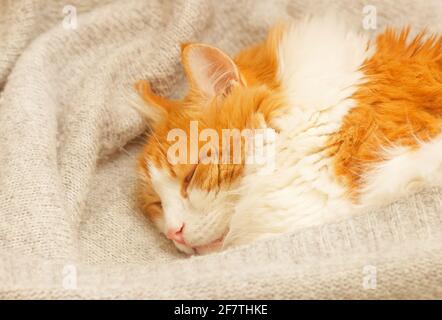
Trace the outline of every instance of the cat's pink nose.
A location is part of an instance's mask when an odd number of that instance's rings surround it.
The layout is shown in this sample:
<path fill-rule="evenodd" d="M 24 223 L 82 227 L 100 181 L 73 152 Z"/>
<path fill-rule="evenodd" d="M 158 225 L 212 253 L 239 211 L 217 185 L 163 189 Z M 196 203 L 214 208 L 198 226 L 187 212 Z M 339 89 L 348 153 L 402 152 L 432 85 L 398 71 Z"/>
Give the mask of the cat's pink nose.
<path fill-rule="evenodd" d="M 181 244 L 185 244 L 185 241 L 183 236 L 183 232 L 184 224 L 183 224 L 178 228 L 169 228 L 167 231 L 167 235 L 166 233 L 167 238 Z"/>

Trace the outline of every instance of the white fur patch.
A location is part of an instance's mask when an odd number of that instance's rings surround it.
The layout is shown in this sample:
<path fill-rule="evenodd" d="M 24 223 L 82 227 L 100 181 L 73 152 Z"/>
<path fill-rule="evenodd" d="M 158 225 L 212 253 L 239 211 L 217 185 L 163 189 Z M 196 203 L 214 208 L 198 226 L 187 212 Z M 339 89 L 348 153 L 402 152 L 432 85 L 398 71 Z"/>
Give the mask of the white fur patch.
<path fill-rule="evenodd" d="M 384 161 L 378 164 L 363 177 L 363 181 L 364 187 L 361 193 L 361 205 L 367 207 L 378 206 L 395 200 L 398 198 L 418 191 L 425 187 L 438 186 L 442 186 L 442 135 L 439 136 L 428 142 L 421 142 L 419 148 L 414 150 L 407 147 L 395 147 L 389 148 L 384 151 Z"/>
<path fill-rule="evenodd" d="M 353 105 L 353 101 L 347 99 L 355 92 L 364 75 L 358 70 L 365 60 L 371 56 L 374 50 L 367 50 L 368 39 L 364 36 L 354 32 L 344 23 L 332 15 L 303 21 L 301 23 L 292 25 L 282 38 L 279 48 L 279 76 L 290 104 L 286 117 L 280 119 L 279 124 L 288 130 L 304 130 L 305 125 L 317 123 L 309 120 L 321 113 L 325 118 L 321 123 L 339 125 L 342 118 Z"/>

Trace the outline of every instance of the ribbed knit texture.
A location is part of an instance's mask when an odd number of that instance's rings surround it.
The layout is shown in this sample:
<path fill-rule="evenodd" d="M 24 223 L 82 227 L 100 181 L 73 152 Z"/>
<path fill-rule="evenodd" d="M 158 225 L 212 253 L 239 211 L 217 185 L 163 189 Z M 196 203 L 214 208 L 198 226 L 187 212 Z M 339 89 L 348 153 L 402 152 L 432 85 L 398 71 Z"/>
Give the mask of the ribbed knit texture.
<path fill-rule="evenodd" d="M 140 213 L 134 200 L 136 176 L 135 161 L 148 125 L 130 104 L 137 99 L 132 86 L 136 79 L 149 79 L 160 93 L 169 96 L 179 96 L 184 84 L 179 58 L 179 43 L 189 41 L 199 41 L 213 44 L 231 53 L 263 38 L 270 24 L 278 20 L 295 20 L 308 13 L 318 14 L 333 5 L 356 28 L 361 28 L 363 0 L 319 1 L 284 0 L 272 1 L 187 1 L 137 0 L 109 1 L 72 0 L 66 3 L 77 7 L 78 29 L 66 30 L 62 26 L 64 1 L 7 0 L 0 3 L 0 298 L 347 298 L 442 298 L 442 199 L 440 189 L 428 190 L 383 209 L 361 215 L 339 223 L 309 229 L 245 247 L 207 256 L 188 258 L 180 254 Z M 368 3 L 377 7 L 379 29 L 388 24 L 410 24 L 418 29 L 427 26 L 432 30 L 442 32 L 442 1 L 373 1 Z M 78 279 L 77 290 L 68 290 L 63 285 L 68 265 L 76 266 Z M 377 289 L 364 289 L 363 284 L 367 266 L 376 267 Z"/>

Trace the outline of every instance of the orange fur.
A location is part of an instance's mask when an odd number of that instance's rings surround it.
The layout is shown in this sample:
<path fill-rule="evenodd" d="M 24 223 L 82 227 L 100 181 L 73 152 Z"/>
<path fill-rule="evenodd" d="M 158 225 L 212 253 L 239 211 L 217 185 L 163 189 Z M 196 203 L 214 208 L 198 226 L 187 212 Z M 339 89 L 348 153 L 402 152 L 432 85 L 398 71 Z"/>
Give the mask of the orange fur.
<path fill-rule="evenodd" d="M 390 29 L 377 38 L 377 47 L 374 56 L 363 65 L 362 70 L 366 77 L 366 82 L 359 87 L 353 98 L 356 102 L 356 106 L 345 117 L 339 132 L 330 138 L 331 153 L 334 158 L 334 167 L 336 175 L 349 187 L 351 196 L 356 197 L 363 183 L 362 176 L 375 164 L 383 160 L 382 153 L 383 148 L 392 146 L 405 146 L 413 148 L 418 147 L 418 141 L 427 141 L 440 133 L 442 126 L 442 37 L 431 36 L 424 41 L 424 33 L 420 34 L 408 43 L 409 28 L 405 28 L 400 34 Z"/>

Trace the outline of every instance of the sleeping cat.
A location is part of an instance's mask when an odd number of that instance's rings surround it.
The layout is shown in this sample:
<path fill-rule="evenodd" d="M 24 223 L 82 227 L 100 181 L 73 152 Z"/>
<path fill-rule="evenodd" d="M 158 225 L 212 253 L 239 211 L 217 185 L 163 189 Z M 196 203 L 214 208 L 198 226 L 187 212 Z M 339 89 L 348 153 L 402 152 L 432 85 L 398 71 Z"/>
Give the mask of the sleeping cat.
<path fill-rule="evenodd" d="M 203 44 L 186 44 L 182 46 L 182 63 L 190 85 L 187 95 L 180 102 L 155 95 L 146 81 L 139 81 L 135 87 L 148 104 L 146 108 L 155 122 L 139 160 L 140 185 L 139 194 L 141 208 L 180 251 L 190 254 L 211 252 L 307 227 L 335 221 L 369 208 L 382 205 L 427 186 L 442 185 L 442 37 L 423 33 L 411 38 L 408 27 L 398 31 L 387 29 L 372 43 L 363 35 L 348 29 L 343 22 L 331 17 L 309 19 L 290 26 L 279 25 L 272 28 L 264 41 L 242 51 L 233 59 L 215 47 Z M 191 124 L 196 122 L 198 133 L 208 128 L 220 133 L 224 129 L 254 130 L 265 128 L 275 130 L 275 139 L 268 142 L 274 150 L 273 169 L 265 174 L 258 174 L 263 164 L 246 162 L 247 152 L 242 150 L 240 162 L 206 161 L 200 154 L 195 161 L 174 163 L 168 158 L 169 150 L 176 141 L 170 138 L 170 132 L 177 128 L 190 136 Z M 215 142 L 208 153 L 211 159 L 217 159 L 231 150 Z M 192 141 L 186 141 L 183 148 L 190 152 Z M 241 138 L 240 145 L 247 149 L 246 140 Z M 197 141 L 196 148 L 201 150 L 203 142 Z"/>

